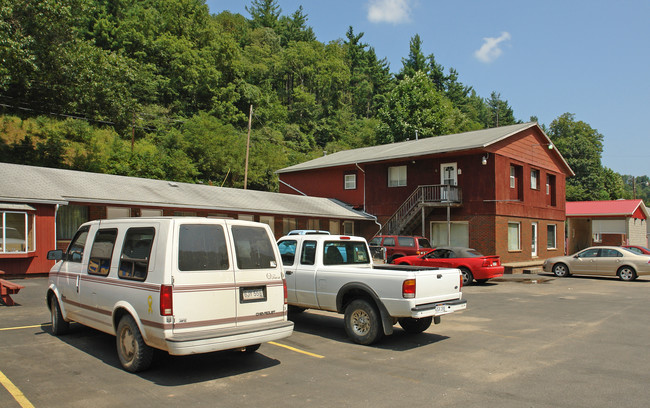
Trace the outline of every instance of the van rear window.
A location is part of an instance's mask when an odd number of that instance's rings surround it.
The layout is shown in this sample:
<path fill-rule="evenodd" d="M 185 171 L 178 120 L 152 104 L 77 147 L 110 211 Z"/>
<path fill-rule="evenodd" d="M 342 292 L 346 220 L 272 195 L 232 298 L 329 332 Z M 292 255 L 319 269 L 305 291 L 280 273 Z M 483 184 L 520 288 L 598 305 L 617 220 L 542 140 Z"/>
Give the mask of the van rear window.
<path fill-rule="evenodd" d="M 240 269 L 255 269 L 276 268 L 277 264 L 271 240 L 270 240 L 265 228 L 237 225 L 231 228 L 235 247 L 237 266 Z"/>
<path fill-rule="evenodd" d="M 229 263 L 224 230 L 221 225 L 189 224 L 180 225 L 179 238 L 178 269 L 182 271 L 227 270 L 229 267 Z"/>

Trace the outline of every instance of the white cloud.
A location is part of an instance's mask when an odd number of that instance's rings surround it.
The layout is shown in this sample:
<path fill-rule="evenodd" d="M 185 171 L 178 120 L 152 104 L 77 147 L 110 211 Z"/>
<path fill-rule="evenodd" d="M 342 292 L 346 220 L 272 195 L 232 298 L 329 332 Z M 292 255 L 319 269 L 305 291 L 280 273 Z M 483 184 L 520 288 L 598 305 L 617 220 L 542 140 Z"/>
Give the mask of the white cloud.
<path fill-rule="evenodd" d="M 394 24 L 405 23 L 410 21 L 410 10 L 411 12 L 410 0 L 369 0 L 368 5 L 368 21 L 375 23 L 379 23 L 386 22 Z"/>
<path fill-rule="evenodd" d="M 484 38 L 484 42 L 480 49 L 474 52 L 474 54 L 477 59 L 482 62 L 487 63 L 493 62 L 495 60 L 502 54 L 502 49 L 500 48 L 500 44 L 511 39 L 511 35 L 507 32 L 503 32 L 500 37 L 496 38 Z"/>

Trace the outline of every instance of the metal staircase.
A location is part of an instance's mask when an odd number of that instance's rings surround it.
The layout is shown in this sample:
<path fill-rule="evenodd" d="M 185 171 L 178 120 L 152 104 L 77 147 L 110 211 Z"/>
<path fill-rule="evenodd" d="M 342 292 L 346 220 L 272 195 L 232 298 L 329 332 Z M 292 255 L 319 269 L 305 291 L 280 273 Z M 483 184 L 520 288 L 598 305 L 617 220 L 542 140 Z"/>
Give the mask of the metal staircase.
<path fill-rule="evenodd" d="M 424 209 L 435 207 L 457 207 L 462 205 L 462 191 L 458 186 L 450 185 L 426 185 L 424 186 L 418 186 L 413 192 L 381 228 L 377 235 L 401 234 L 412 229 L 418 221 L 417 216 L 422 214 Z"/>

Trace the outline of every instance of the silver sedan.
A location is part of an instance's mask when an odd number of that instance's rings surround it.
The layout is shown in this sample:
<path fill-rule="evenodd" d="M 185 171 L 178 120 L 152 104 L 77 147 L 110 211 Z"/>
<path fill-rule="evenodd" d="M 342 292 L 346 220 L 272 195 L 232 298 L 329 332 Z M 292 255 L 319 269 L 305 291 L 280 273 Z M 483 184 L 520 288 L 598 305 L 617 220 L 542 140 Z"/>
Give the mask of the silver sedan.
<path fill-rule="evenodd" d="M 650 275 L 650 256 L 646 255 L 638 255 L 624 248 L 611 246 L 600 246 L 596 247 L 589 247 L 572 255 L 555 257 L 547 259 L 543 265 L 544 272 L 552 272 L 558 277 L 566 277 L 572 274 L 585 275 L 595 275 L 618 276 L 621 280 L 628 281 L 634 280 L 641 275 Z"/>

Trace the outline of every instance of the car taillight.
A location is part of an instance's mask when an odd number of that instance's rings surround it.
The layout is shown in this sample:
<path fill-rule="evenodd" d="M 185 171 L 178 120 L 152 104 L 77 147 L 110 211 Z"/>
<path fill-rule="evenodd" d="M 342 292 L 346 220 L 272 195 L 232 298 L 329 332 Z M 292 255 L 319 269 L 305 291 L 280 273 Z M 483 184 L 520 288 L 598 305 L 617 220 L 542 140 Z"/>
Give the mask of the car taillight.
<path fill-rule="evenodd" d="M 459 275 L 460 281 L 459 288 L 462 289 L 463 285 L 463 277 L 462 272 L 459 271 Z"/>
<path fill-rule="evenodd" d="M 487 258 L 483 259 L 483 261 L 482 266 L 485 267 L 489 267 L 490 265 L 490 260 Z"/>
<path fill-rule="evenodd" d="M 416 280 L 414 279 L 408 279 L 403 282 L 403 286 L 402 290 L 403 294 L 403 298 L 415 298 L 416 284 Z"/>
<path fill-rule="evenodd" d="M 172 285 L 162 285 L 160 291 L 160 312 L 161 316 L 169 316 L 173 315 L 173 308 Z"/>
<path fill-rule="evenodd" d="M 284 299 L 284 304 L 287 305 L 288 301 L 288 292 L 286 279 L 283 279 L 283 283 Z"/>

